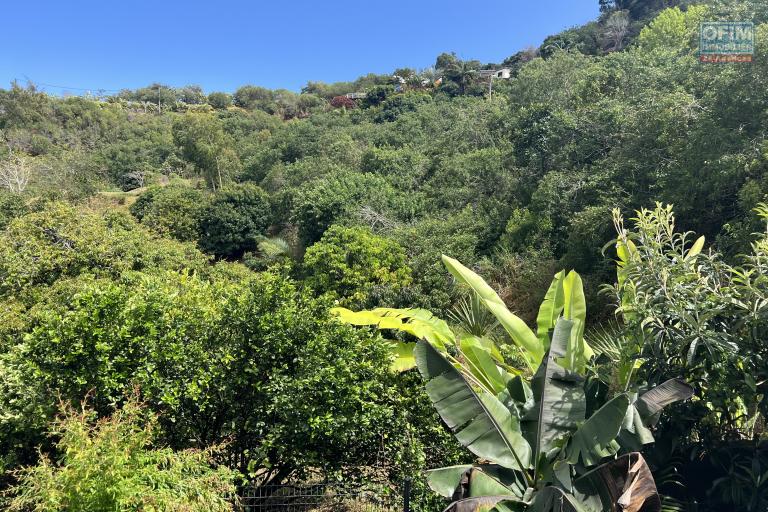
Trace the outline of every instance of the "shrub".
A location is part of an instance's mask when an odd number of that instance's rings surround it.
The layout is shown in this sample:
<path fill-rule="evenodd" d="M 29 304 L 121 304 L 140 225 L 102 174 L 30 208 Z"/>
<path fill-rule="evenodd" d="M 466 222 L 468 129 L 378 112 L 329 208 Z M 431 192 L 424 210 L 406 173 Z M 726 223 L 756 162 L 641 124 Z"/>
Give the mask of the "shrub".
<path fill-rule="evenodd" d="M 146 511 L 212 512 L 232 510 L 231 499 L 234 493 L 236 473 L 224 467 L 213 468 L 211 450 L 190 450 L 178 451 L 154 446 L 157 433 L 157 419 L 133 398 L 110 417 L 97 421 L 94 411 L 84 408 L 81 412 L 67 406 L 62 407 L 61 416 L 54 424 L 51 435 L 59 439 L 55 447 L 59 458 L 54 462 L 44 455 L 37 465 L 18 471 L 19 483 L 10 491 L 14 496 L 8 508 L 13 511 L 70 512 Z"/>
<path fill-rule="evenodd" d="M 14 219 L 4 232 L 0 232 L 0 294 L 28 294 L 36 287 L 50 285 L 59 279 L 77 276 L 85 272 L 101 276 L 118 276 L 124 272 L 133 270 L 180 269 L 204 269 L 208 260 L 194 246 L 168 240 L 158 240 L 127 215 L 114 213 L 100 214 L 83 210 L 61 203 L 52 203 L 39 211 Z"/>
<path fill-rule="evenodd" d="M 307 246 L 319 240 L 324 232 L 333 224 L 340 224 L 348 219 L 362 207 L 372 210 L 384 217 L 395 205 L 397 194 L 391 185 L 382 177 L 370 174 L 360 174 L 345 170 L 339 170 L 313 180 L 297 191 L 293 201 L 293 219 L 298 226 L 300 240 Z"/>
<path fill-rule="evenodd" d="M 401 246 L 395 241 L 375 235 L 365 228 L 347 228 L 339 226 L 333 226 L 323 235 L 322 239 L 307 250 L 304 260 L 304 269 L 307 284 L 319 293 L 330 293 L 336 297 L 344 299 L 344 304 L 365 305 L 376 288 L 381 295 L 383 289 L 396 292 L 411 283 L 410 270 L 407 266 L 405 254 Z"/>
<path fill-rule="evenodd" d="M 409 264 L 413 272 L 415 283 L 411 288 L 416 292 L 414 299 L 419 307 L 424 307 L 437 312 L 446 311 L 457 297 L 457 289 L 449 277 L 445 274 L 439 260 L 441 253 L 459 255 L 466 261 L 475 264 L 477 259 L 475 252 L 478 242 L 477 232 L 480 228 L 480 221 L 469 208 L 445 218 L 429 217 L 396 230 L 393 236 L 407 252 Z"/>
<path fill-rule="evenodd" d="M 336 96 L 332 98 L 330 103 L 333 108 L 341 108 L 352 109 L 356 108 L 357 104 L 354 100 L 345 96 Z"/>
<path fill-rule="evenodd" d="M 168 186 L 152 188 L 141 195 L 130 209 L 131 214 L 147 227 L 158 234 L 171 237 L 181 241 L 194 241 L 198 238 L 200 220 L 208 199 L 204 192 L 189 187 L 177 186 Z"/>
<path fill-rule="evenodd" d="M 378 106 L 394 93 L 394 85 L 377 85 L 366 91 L 366 96 L 362 101 L 362 107 L 371 107 Z"/>
<path fill-rule="evenodd" d="M 142 169 L 133 170 L 119 176 L 118 180 L 122 190 L 125 191 L 130 191 L 144 186 L 146 176 L 148 171 L 147 167 Z"/>
<path fill-rule="evenodd" d="M 0 229 L 4 228 L 9 224 L 11 220 L 27 212 L 27 207 L 22 196 L 20 195 L 7 192 L 0 192 Z"/>
<path fill-rule="evenodd" d="M 218 275 L 213 279 L 171 272 L 160 274 L 134 273 L 116 281 L 85 277 L 58 283 L 34 309 L 24 315 L 24 324 L 4 338 L 12 344 L 0 358 L 0 452 L 17 453 L 16 460 L 34 460 L 33 446 L 44 443 L 43 424 L 55 414 L 57 397 L 69 403 L 78 403 L 88 393 L 94 410 L 101 416 L 109 416 L 131 386 L 138 386 L 147 405 L 160 414 L 161 440 L 174 448 L 203 447 L 224 442 L 227 459 L 242 472 L 276 482 L 314 470 L 339 470 L 345 466 L 373 464 L 381 455 L 381 444 L 386 438 L 389 453 L 408 448 L 399 410 L 401 399 L 393 385 L 385 348 L 365 332 L 357 332 L 329 318 L 327 301 L 312 298 L 307 290 L 299 291 L 289 280 L 271 273 Z"/>
<path fill-rule="evenodd" d="M 407 112 L 414 112 L 423 104 L 431 102 L 432 98 L 429 94 L 421 92 L 413 92 L 404 94 L 394 95 L 389 97 L 381 104 L 382 110 L 373 117 L 376 122 L 389 122 L 394 121 Z"/>
<path fill-rule="evenodd" d="M 216 109 L 225 109 L 232 104 L 232 95 L 222 92 L 214 92 L 208 95 L 207 100 L 209 105 Z"/>
<path fill-rule="evenodd" d="M 256 250 L 258 240 L 265 232 L 270 222 L 270 203 L 268 195 L 260 187 L 250 184 L 232 185 L 216 194 L 211 202 L 202 213 L 200 224 L 200 247 L 205 251 L 221 258 L 239 258 L 246 252 Z"/>

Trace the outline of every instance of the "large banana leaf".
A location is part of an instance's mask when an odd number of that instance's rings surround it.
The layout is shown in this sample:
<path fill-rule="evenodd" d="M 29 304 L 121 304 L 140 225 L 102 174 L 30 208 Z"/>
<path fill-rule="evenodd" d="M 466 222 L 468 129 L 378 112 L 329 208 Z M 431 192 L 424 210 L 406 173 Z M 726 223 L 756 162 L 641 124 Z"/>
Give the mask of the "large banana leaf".
<path fill-rule="evenodd" d="M 671 379 L 644 393 L 628 408 L 619 438 L 619 442 L 623 448 L 636 451 L 640 450 L 643 446 L 654 442 L 653 434 L 648 427 L 653 426 L 658 419 L 663 408 L 675 402 L 686 400 L 692 396 L 694 391 L 692 387 L 680 379 Z"/>
<path fill-rule="evenodd" d="M 544 347 L 530 328 L 526 325 L 524 321 L 512 313 L 503 305 L 484 300 L 486 306 L 496 318 L 518 348 L 523 359 L 532 372 L 535 372 L 540 364 L 545 351 Z"/>
<path fill-rule="evenodd" d="M 633 452 L 621 456 L 596 468 L 575 481 L 576 488 L 585 495 L 599 496 L 603 504 L 603 510 L 609 512 L 661 512 L 661 503 L 652 474 L 641 454 Z"/>
<path fill-rule="evenodd" d="M 424 339 L 444 351 L 446 346 L 454 344 L 455 336 L 445 321 L 440 319 L 427 310 L 419 309 L 406 309 L 378 308 L 368 311 L 354 312 L 346 308 L 337 307 L 331 309 L 331 313 L 336 315 L 342 321 L 349 324 L 359 326 L 374 326 L 380 329 L 392 329 L 410 334 L 420 339 Z M 407 371 L 415 367 L 415 360 L 413 356 L 414 343 L 388 340 L 387 345 L 393 358 L 391 369 L 397 372 Z"/>
<path fill-rule="evenodd" d="M 576 497 L 558 488 L 549 485 L 538 492 L 532 501 L 530 507 L 526 510 L 529 512 L 598 512 L 591 508 L 585 508 Z"/>
<path fill-rule="evenodd" d="M 646 425 L 652 425 L 658 417 L 663 408 L 675 402 L 685 400 L 691 397 L 695 390 L 687 383 L 679 379 L 670 379 L 642 394 L 638 399 L 635 405 L 641 417 Z"/>
<path fill-rule="evenodd" d="M 466 334 L 459 339 L 459 347 L 467 365 L 473 376 L 489 391 L 496 395 L 506 389 L 506 383 L 511 377 L 508 373 L 497 366 L 497 362 L 487 344 L 487 340 Z"/>
<path fill-rule="evenodd" d="M 583 290 L 583 284 L 581 278 L 575 271 L 570 271 L 562 281 L 564 300 L 563 316 L 574 323 L 565 356 L 563 365 L 566 369 L 584 374 L 588 361 L 593 357 L 594 353 L 584 339 L 584 332 L 586 321 L 586 301 Z"/>
<path fill-rule="evenodd" d="M 524 506 L 518 499 L 507 496 L 484 496 L 465 499 L 451 503 L 443 512 L 489 512 L 493 511 L 502 512 L 515 512 L 525 510 Z"/>
<path fill-rule="evenodd" d="M 438 494 L 447 498 L 451 498 L 457 493 L 457 489 L 461 486 L 468 487 L 469 479 L 469 474 L 473 466 L 471 465 L 457 465 L 430 470 L 426 471 L 427 482 L 430 488 Z M 460 496 L 467 493 L 459 491 Z"/>
<path fill-rule="evenodd" d="M 634 451 L 639 451 L 647 444 L 653 443 L 655 440 L 651 431 L 647 428 L 634 404 L 632 404 L 628 409 L 619 435 L 618 442 L 625 450 Z"/>
<path fill-rule="evenodd" d="M 550 339 L 550 332 L 554 327 L 564 307 L 564 295 L 562 281 L 565 275 L 562 270 L 555 275 L 551 284 L 539 309 L 537 317 L 537 335 L 544 348 L 549 349 Z"/>
<path fill-rule="evenodd" d="M 450 273 L 457 279 L 467 285 L 484 300 L 504 306 L 504 303 L 495 291 L 478 275 L 466 267 L 457 260 L 442 254 L 442 261 Z"/>
<path fill-rule="evenodd" d="M 618 451 L 619 446 L 616 440 L 622 427 L 624 419 L 630 406 L 629 397 L 625 394 L 621 394 L 606 403 L 599 409 L 574 432 L 569 440 L 565 450 L 565 455 L 568 462 L 575 465 L 581 460 L 585 466 L 595 465 L 602 458 L 613 455 Z"/>
<path fill-rule="evenodd" d="M 584 339 L 584 329 L 586 321 L 586 302 L 583 290 L 583 283 L 578 273 L 572 271 L 567 274 L 562 271 L 556 274 L 539 309 L 537 320 L 537 334 L 540 341 L 545 348 L 549 348 L 550 338 L 550 332 L 554 327 L 561 314 L 568 320 L 572 321 L 574 325 L 564 359 L 559 362 L 566 369 L 584 374 L 588 362 L 594 353 Z"/>
<path fill-rule="evenodd" d="M 568 320 L 574 322 L 581 322 L 582 326 L 586 319 L 586 301 L 583 290 L 583 283 L 580 276 L 575 271 L 571 271 L 565 277 L 562 282 L 564 298 L 564 303 L 563 316 Z"/>
<path fill-rule="evenodd" d="M 396 372 L 403 372 L 411 369 L 415 367 L 415 359 L 413 355 L 413 350 L 415 347 L 415 343 L 411 342 L 387 341 L 387 345 L 389 349 L 390 353 L 393 357 L 393 361 L 391 365 L 391 369 Z"/>
<path fill-rule="evenodd" d="M 600 466 L 576 479 L 571 492 L 555 486 L 546 486 L 534 492 L 532 499 L 504 496 L 510 488 L 504 485 L 491 467 L 455 466 L 434 471 L 429 477 L 432 488 L 440 488 L 433 480 L 443 480 L 441 494 L 456 499 L 446 511 L 460 511 L 495 510 L 501 512 L 524 510 L 528 512 L 661 512 L 661 503 L 652 474 L 640 453 L 628 453 Z M 481 494 L 489 500 L 479 500 Z M 502 494 L 493 494 L 500 490 Z"/>
<path fill-rule="evenodd" d="M 467 285 L 482 298 L 485 305 L 494 315 L 520 350 L 523 358 L 532 371 L 536 370 L 541 361 L 545 350 L 543 345 L 531 329 L 526 325 L 524 321 L 509 311 L 504 303 L 498 295 L 482 278 L 453 258 L 443 255 L 442 260 L 449 271 L 456 279 Z"/>
<path fill-rule="evenodd" d="M 586 412 L 586 399 L 582 384 L 583 378 L 576 373 L 567 371 L 558 364 L 557 360 L 564 356 L 573 326 L 571 321 L 560 318 L 555 326 L 549 351 L 532 381 L 532 390 L 536 405 L 524 419 L 523 427 L 535 448 L 535 466 L 537 475 L 544 458 L 557 447 L 557 442 L 575 431 L 578 423 L 584 421 Z"/>
<path fill-rule="evenodd" d="M 427 481 L 431 489 L 442 496 L 457 500 L 469 497 L 473 497 L 493 495 L 509 495 L 523 498 L 526 486 L 522 476 L 516 471 L 496 465 L 465 465 L 453 466 L 426 471 Z"/>
<path fill-rule="evenodd" d="M 368 311 L 353 312 L 345 308 L 332 308 L 332 313 L 338 316 L 340 320 L 353 325 L 364 326 L 374 326 L 380 329 L 391 329 L 407 333 L 427 341 L 441 351 L 445 351 L 446 346 L 455 345 L 464 357 L 464 361 L 475 379 L 488 391 L 497 394 L 504 390 L 507 382 L 511 377 L 506 369 L 509 369 L 496 345 L 490 339 L 469 335 L 464 335 L 457 338 L 445 322 L 424 309 L 403 309 L 379 308 Z M 391 367 L 393 371 L 402 372 L 416 367 L 413 352 L 416 343 L 387 340 L 386 343 L 393 358 Z"/>
<path fill-rule="evenodd" d="M 475 497 L 493 495 L 511 495 L 521 499 L 524 496 L 526 488 L 525 483 L 520 480 L 514 471 L 496 466 L 486 466 L 475 467 L 470 471 L 469 480 L 469 497 Z"/>
<path fill-rule="evenodd" d="M 523 471 L 529 467 L 531 462 L 531 447 L 521 434 L 519 420 L 494 395 L 474 388 L 463 374 L 429 343 L 419 341 L 414 351 L 417 366 L 426 382 L 426 391 L 442 419 L 453 431 L 458 441 L 477 456 L 505 467 Z"/>
<path fill-rule="evenodd" d="M 440 319 L 427 310 L 414 308 L 401 309 L 387 308 L 378 308 L 368 311 L 354 312 L 346 308 L 337 307 L 331 309 L 331 313 L 337 315 L 343 322 L 358 326 L 375 326 L 380 329 L 392 329 L 408 333 L 420 339 L 427 340 L 441 350 L 445 350 L 446 344 L 454 344 L 455 335 L 444 320 Z"/>

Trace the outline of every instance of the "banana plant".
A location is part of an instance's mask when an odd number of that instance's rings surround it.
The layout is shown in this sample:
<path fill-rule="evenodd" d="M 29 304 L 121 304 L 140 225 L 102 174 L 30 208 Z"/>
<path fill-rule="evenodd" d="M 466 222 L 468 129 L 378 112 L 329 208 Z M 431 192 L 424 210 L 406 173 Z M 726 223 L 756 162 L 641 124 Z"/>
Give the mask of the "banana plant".
<path fill-rule="evenodd" d="M 453 258 L 443 255 L 442 260 L 449 272 L 459 281 L 469 287 L 483 305 L 495 316 L 519 351 L 530 372 L 535 373 L 549 345 L 549 337 L 557 319 L 562 315 L 575 324 L 562 364 L 567 369 L 584 373 L 588 362 L 594 353 L 584 339 L 584 328 L 586 317 L 586 305 L 581 277 L 574 271 L 557 273 L 554 278 L 540 307 L 537 319 L 537 332 L 532 331 L 522 319 L 510 312 L 498 294 L 478 275 Z M 503 364 L 503 359 L 495 343 L 484 337 L 465 335 L 459 336 L 451 330 L 447 323 L 426 310 L 411 308 L 404 309 L 378 308 L 368 311 L 354 312 L 346 308 L 339 307 L 331 309 L 343 322 L 360 326 L 370 326 L 407 333 L 427 341 L 443 352 L 450 346 L 465 345 L 487 352 L 497 362 Z M 415 360 L 409 355 L 416 344 L 401 341 L 387 340 L 394 357 L 393 370 L 405 371 L 415 367 Z"/>
<path fill-rule="evenodd" d="M 446 425 L 451 428 L 459 442 L 477 456 L 482 464 L 457 466 L 428 471 L 428 481 L 433 491 L 454 500 L 448 511 L 496 510 L 500 512 L 523 511 L 580 511 L 591 512 L 621 510 L 649 511 L 660 510 L 660 502 L 650 471 L 641 455 L 636 452 L 620 454 L 622 433 L 628 416 L 634 418 L 630 411 L 643 410 L 639 421 L 645 430 L 650 424 L 645 421 L 654 418 L 675 394 L 668 389 L 645 393 L 634 406 L 628 393 L 618 393 L 588 417 L 583 376 L 561 366 L 575 324 L 561 316 L 556 322 L 548 350 L 530 384 L 520 376 L 511 377 L 503 391 L 494 395 L 474 384 L 467 367 L 451 361 L 428 342 L 418 341 L 415 351 L 417 367 L 425 380 L 427 393 Z"/>
<path fill-rule="evenodd" d="M 448 324 L 425 310 L 381 308 L 357 313 L 339 308 L 334 311 L 345 322 L 407 333 L 419 339 L 416 343 L 392 342 L 396 368 L 401 370 L 415 365 L 426 382 L 426 392 L 445 423 L 454 433 L 458 441 L 478 457 L 479 464 L 430 470 L 427 481 L 435 492 L 454 500 L 448 512 L 498 511 L 599 511 L 606 510 L 659 511 L 659 498 L 650 472 L 640 453 L 626 451 L 626 447 L 641 446 L 654 440 L 649 429 L 665 405 L 689 397 L 687 385 L 675 380 L 642 394 L 624 392 L 614 395 L 588 416 L 585 386 L 587 364 L 593 354 L 583 337 L 586 308 L 580 278 L 575 272 L 556 274 L 540 309 L 535 332 L 508 310 L 493 289 L 473 272 L 449 257 L 442 258 L 451 273 L 471 288 L 504 327 L 534 376 L 507 366 L 494 342 L 480 337 L 454 333 Z"/>
<path fill-rule="evenodd" d="M 478 275 L 453 258 L 443 255 L 442 260 L 449 272 L 460 282 L 468 286 L 482 301 L 487 308 L 497 319 L 519 350 L 522 357 L 532 372 L 536 371 L 548 347 L 550 334 L 557 320 L 561 315 L 575 324 L 562 364 L 568 370 L 584 373 L 588 363 L 594 353 L 584 339 L 584 330 L 586 319 L 586 304 L 581 277 L 574 271 L 557 273 L 552 282 L 539 309 L 537 320 L 537 332 L 530 329 L 523 320 L 510 311 L 495 291 Z"/>
<path fill-rule="evenodd" d="M 442 352 L 446 352 L 446 346 L 455 344 L 458 338 L 445 321 L 437 317 L 427 310 L 414 308 L 401 309 L 391 308 L 377 308 L 372 310 L 355 312 L 343 307 L 331 308 L 331 313 L 337 316 L 342 322 L 357 326 L 374 326 L 383 330 L 389 330 L 408 334 L 416 338 L 425 340 Z M 412 342 L 393 340 L 385 340 L 393 357 L 392 370 L 399 372 L 410 370 L 416 366 L 413 351 L 416 344 Z M 489 348 L 499 362 L 504 361 L 495 346 Z"/>

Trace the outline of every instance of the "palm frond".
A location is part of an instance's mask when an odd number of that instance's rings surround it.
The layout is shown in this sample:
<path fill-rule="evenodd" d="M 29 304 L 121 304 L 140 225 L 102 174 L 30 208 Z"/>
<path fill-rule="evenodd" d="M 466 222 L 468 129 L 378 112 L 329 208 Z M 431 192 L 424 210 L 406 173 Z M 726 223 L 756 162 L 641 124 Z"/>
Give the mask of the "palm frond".
<path fill-rule="evenodd" d="M 448 313 L 450 320 L 461 330 L 467 334 L 473 335 L 479 337 L 493 337 L 499 325 L 498 321 L 494 315 L 482 304 L 481 299 L 476 293 L 472 293 L 463 297 L 458 301 Z"/>

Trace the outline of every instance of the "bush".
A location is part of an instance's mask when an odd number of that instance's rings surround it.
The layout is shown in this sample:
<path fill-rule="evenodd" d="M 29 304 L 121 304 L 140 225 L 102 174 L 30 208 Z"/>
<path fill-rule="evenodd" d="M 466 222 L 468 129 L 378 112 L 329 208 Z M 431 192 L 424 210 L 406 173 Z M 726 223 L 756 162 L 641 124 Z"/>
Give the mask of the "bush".
<path fill-rule="evenodd" d="M 686 478 L 687 490 L 693 498 L 709 506 L 704 510 L 765 510 L 765 481 L 753 475 L 764 474 L 768 464 L 764 446 L 768 403 L 765 398 L 768 379 L 766 336 L 768 332 L 768 288 L 765 281 L 768 257 L 768 233 L 764 231 L 753 244 L 750 253 L 740 256 L 741 266 L 729 265 L 716 250 L 705 248 L 705 238 L 678 230 L 672 206 L 657 204 L 654 209 L 641 209 L 632 220 L 633 228 L 627 229 L 618 210 L 613 211 L 617 232 L 617 282 L 614 295 L 623 324 L 613 336 L 622 352 L 642 363 L 637 365 L 637 379 L 653 385 L 675 375 L 695 384 L 695 400 L 676 406 L 675 417 L 659 422 L 655 454 L 662 462 L 670 460 L 683 467 L 675 470 Z M 768 207 L 762 203 L 757 209 L 763 223 L 768 219 Z"/>
<path fill-rule="evenodd" d="M 366 91 L 366 96 L 362 101 L 362 107 L 371 107 L 378 106 L 394 93 L 394 86 L 390 85 L 377 85 Z"/>
<path fill-rule="evenodd" d="M 43 443 L 42 424 L 55 413 L 57 396 L 68 403 L 79 403 L 87 393 L 94 410 L 102 417 L 109 415 L 132 386 L 138 386 L 147 405 L 160 414 L 160 439 L 176 449 L 225 443 L 226 458 L 242 472 L 276 482 L 317 469 L 339 470 L 345 466 L 373 464 L 381 457 L 381 444 L 386 438 L 388 452 L 408 448 L 400 416 L 400 397 L 393 385 L 385 345 L 373 342 L 371 334 L 353 330 L 330 317 L 326 300 L 317 300 L 282 277 L 267 273 L 208 279 L 172 272 L 156 275 L 134 274 L 115 282 L 85 277 L 59 284 L 24 319 L 26 324 L 7 337 L 12 344 L 0 358 L 0 448 L 7 453 L 20 452 L 16 460 L 28 460 L 35 455 L 31 447 Z"/>
<path fill-rule="evenodd" d="M 86 272 L 99 276 L 115 277 L 130 270 L 185 269 L 203 270 L 208 260 L 194 246 L 173 241 L 156 239 L 127 215 L 111 213 L 101 214 L 78 209 L 63 203 L 52 203 L 39 211 L 14 219 L 0 235 L 0 295 L 28 295 L 37 287 L 50 285 L 62 278 L 74 277 Z"/>
<path fill-rule="evenodd" d="M 356 108 L 357 104 L 354 100 L 345 96 L 336 96 L 331 99 L 330 105 L 334 108 L 341 108 L 352 109 Z"/>
<path fill-rule="evenodd" d="M 216 194 L 211 202 L 202 213 L 200 224 L 200 247 L 207 252 L 221 258 L 239 258 L 246 252 L 256 250 L 259 237 L 263 235 L 270 223 L 270 203 L 268 195 L 260 187 L 250 184 L 232 185 Z"/>
<path fill-rule="evenodd" d="M 181 241 L 196 241 L 199 235 L 199 224 L 208 199 L 207 195 L 200 190 L 181 186 L 154 187 L 143 193 L 131 207 L 129 212 L 144 225 L 158 234 L 171 237 Z"/>
<path fill-rule="evenodd" d="M 54 462 L 44 455 L 36 466 L 18 471 L 19 483 L 10 490 L 13 496 L 8 509 L 13 511 L 66 512 L 149 511 L 203 512 L 230 511 L 236 473 L 224 467 L 213 468 L 211 450 L 175 451 L 154 446 L 157 434 L 157 422 L 154 416 L 146 413 L 142 405 L 133 398 L 110 417 L 97 421 L 94 411 L 84 408 L 80 412 L 69 406 L 64 407 L 50 434 L 58 439 L 56 446 L 58 460 Z"/>
<path fill-rule="evenodd" d="M 418 188 L 422 184 L 427 170 L 428 160 L 420 153 L 409 147 L 395 149 L 374 147 L 365 151 L 362 155 L 360 167 L 362 171 L 379 175 L 387 179 L 393 186 L 402 187 L 413 190 Z"/>
<path fill-rule="evenodd" d="M 407 266 L 405 253 L 398 243 L 392 240 L 375 235 L 365 228 L 346 228 L 339 226 L 332 226 L 323 236 L 321 240 L 306 250 L 304 261 L 305 282 L 318 293 L 331 293 L 334 297 L 343 298 L 342 304 L 358 307 L 369 307 L 368 301 L 373 293 L 397 292 L 410 283 L 410 270 Z"/>
<path fill-rule="evenodd" d="M 293 201 L 293 218 L 298 226 L 300 240 L 307 246 L 319 240 L 324 232 L 333 224 L 346 220 L 359 209 L 364 206 L 384 216 L 393 205 L 395 192 L 390 184 L 382 177 L 369 174 L 361 174 L 343 170 L 339 170 L 321 178 L 313 180 L 298 190 Z"/>
<path fill-rule="evenodd" d="M 374 116 L 375 122 L 389 122 L 394 121 L 407 112 L 412 112 L 417 110 L 421 105 L 431 102 L 432 98 L 429 94 L 422 92 L 409 92 L 411 93 L 400 94 L 389 97 L 381 104 L 381 111 Z"/>
<path fill-rule="evenodd" d="M 275 95 L 273 91 L 257 86 L 247 85 L 237 89 L 233 96 L 233 103 L 235 106 L 250 110 L 262 110 L 270 114 L 276 113 L 278 107 L 275 101 Z"/>
<path fill-rule="evenodd" d="M 407 252 L 409 264 L 415 277 L 415 284 L 408 289 L 416 295 L 411 298 L 419 307 L 423 307 L 435 312 L 445 312 L 458 297 L 456 288 L 449 276 L 447 276 L 440 262 L 441 254 L 458 254 L 467 263 L 473 265 L 477 262 L 476 250 L 481 222 L 471 209 L 467 209 L 445 218 L 429 217 L 398 229 L 394 233 L 394 237 Z"/>
<path fill-rule="evenodd" d="M 9 224 L 11 220 L 27 212 L 27 207 L 22 196 L 20 195 L 7 192 L 0 192 L 0 230 L 5 228 Z"/>
<path fill-rule="evenodd" d="M 122 190 L 125 191 L 131 191 L 143 187 L 145 183 L 145 179 L 149 169 L 145 169 L 133 170 L 119 176 L 118 181 Z"/>
<path fill-rule="evenodd" d="M 214 92 L 208 95 L 207 100 L 209 105 L 216 109 L 225 109 L 232 104 L 232 95 L 222 92 Z"/>

